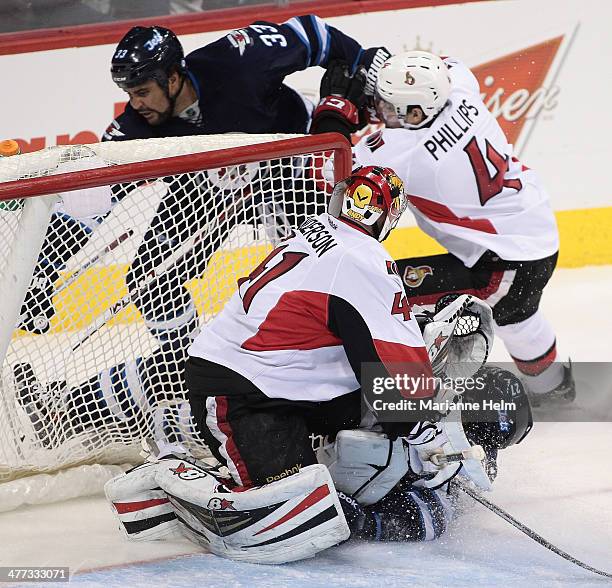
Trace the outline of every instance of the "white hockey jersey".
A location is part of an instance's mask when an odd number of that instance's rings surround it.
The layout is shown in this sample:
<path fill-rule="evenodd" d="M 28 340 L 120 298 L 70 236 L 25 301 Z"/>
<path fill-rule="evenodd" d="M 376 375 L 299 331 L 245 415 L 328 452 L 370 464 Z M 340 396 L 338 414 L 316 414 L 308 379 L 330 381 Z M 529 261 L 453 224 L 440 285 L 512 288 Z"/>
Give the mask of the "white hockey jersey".
<path fill-rule="evenodd" d="M 239 280 L 239 288 L 220 313 L 201 332 L 188 350 L 189 355 L 205 359 L 227 367 L 244 376 L 269 397 L 294 400 L 325 401 L 359 389 L 361 362 L 381 361 L 387 366 L 392 363 L 409 362 L 412 374 L 431 375 L 431 368 L 418 323 L 412 315 L 395 264 L 381 244 L 370 236 L 325 213 L 306 220 L 291 238 L 284 241 L 248 276 Z M 413 398 L 430 396 L 431 392 L 425 389 L 415 391 Z"/>
<path fill-rule="evenodd" d="M 378 165 L 391 167 L 402 179 L 419 227 L 471 268 L 486 250 L 495 251 L 503 260 L 520 261 L 540 259 L 555 253 L 559 247 L 557 226 L 547 195 L 535 173 L 520 163 L 512 154 L 512 148 L 499 125 L 482 101 L 478 82 L 470 70 L 457 60 L 446 58 L 451 80 L 449 103 L 429 127 L 417 130 L 397 129 L 384 129 L 365 138 L 353 148 L 356 162 L 361 165 Z"/>

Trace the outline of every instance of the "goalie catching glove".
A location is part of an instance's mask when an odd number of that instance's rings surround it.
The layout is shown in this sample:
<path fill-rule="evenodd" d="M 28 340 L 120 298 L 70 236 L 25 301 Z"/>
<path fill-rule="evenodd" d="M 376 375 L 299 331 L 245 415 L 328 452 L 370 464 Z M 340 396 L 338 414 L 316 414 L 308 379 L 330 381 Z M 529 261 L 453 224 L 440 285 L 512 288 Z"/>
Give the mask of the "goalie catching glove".
<path fill-rule="evenodd" d="M 423 337 L 435 376 L 452 379 L 463 379 L 473 376 L 486 362 L 494 338 L 492 310 L 487 303 L 471 295 L 459 295 L 451 294 L 440 298 L 437 303 L 434 314 L 423 312 L 419 314 L 419 308 L 416 304 L 413 308 L 422 331 Z"/>

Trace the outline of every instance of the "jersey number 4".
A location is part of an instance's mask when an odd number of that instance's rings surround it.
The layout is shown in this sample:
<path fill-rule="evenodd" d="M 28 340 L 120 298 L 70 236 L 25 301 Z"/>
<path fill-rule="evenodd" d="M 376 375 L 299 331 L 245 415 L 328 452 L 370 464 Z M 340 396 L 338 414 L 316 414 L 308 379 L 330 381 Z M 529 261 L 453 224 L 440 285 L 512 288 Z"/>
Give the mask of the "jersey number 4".
<path fill-rule="evenodd" d="M 485 159 L 477 143 L 476 137 L 473 137 L 464 148 L 464 149 L 470 160 L 476 179 L 481 205 L 483 206 L 492 198 L 500 193 L 504 187 L 514 189 L 518 191 L 522 190 L 522 182 L 518 179 L 506 179 L 505 176 L 509 169 L 509 156 L 500 154 L 485 138 L 486 150 L 486 158 L 497 171 L 491 176 Z"/>
<path fill-rule="evenodd" d="M 250 284 L 241 296 L 245 313 L 247 313 L 255 296 L 264 286 L 288 272 L 300 263 L 304 258 L 308 257 L 308 253 L 298 252 L 283 251 L 288 245 L 283 245 L 273 250 L 249 275 L 238 280 L 238 288 L 240 289 L 243 284 L 250 281 Z M 278 263 L 270 267 L 269 263 L 282 252 L 282 258 Z"/>
<path fill-rule="evenodd" d="M 401 314 L 403 317 L 403 321 L 407 321 L 410 320 L 410 306 L 406 296 L 403 292 L 395 292 L 394 299 L 391 312 L 392 315 Z"/>

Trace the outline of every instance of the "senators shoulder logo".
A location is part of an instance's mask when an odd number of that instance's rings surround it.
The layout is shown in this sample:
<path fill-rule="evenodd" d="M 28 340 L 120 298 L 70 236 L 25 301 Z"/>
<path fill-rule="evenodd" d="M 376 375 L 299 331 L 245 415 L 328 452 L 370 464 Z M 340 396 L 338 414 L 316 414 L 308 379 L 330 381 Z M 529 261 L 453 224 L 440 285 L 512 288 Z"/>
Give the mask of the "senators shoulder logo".
<path fill-rule="evenodd" d="M 403 281 L 408 287 L 412 288 L 416 288 L 420 286 L 424 280 L 426 276 L 433 275 L 433 269 L 429 266 L 423 265 L 415 267 L 411 266 L 406 266 L 403 273 Z"/>

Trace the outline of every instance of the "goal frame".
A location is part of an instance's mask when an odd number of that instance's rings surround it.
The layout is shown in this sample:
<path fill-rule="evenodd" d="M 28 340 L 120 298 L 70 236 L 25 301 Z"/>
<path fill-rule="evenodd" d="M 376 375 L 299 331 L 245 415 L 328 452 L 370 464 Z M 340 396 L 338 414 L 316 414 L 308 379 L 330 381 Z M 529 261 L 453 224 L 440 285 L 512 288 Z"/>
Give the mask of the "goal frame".
<path fill-rule="evenodd" d="M 146 180 L 164 175 L 187 173 L 193 171 L 200 165 L 204 168 L 220 167 L 256 162 L 265 159 L 276 159 L 292 156 L 306 155 L 313 152 L 332 151 L 334 159 L 334 182 L 340 181 L 349 175 L 351 170 L 351 145 L 345 137 L 337 133 L 324 133 L 317 135 L 313 135 L 236 147 L 134 163 L 116 165 L 108 167 L 0 183 L 0 201 L 27 198 L 96 187 L 112 183 Z"/>
<path fill-rule="evenodd" d="M 27 219 L 25 228 L 14 236 L 15 251 L 11 250 L 12 271 L 3 275 L 0 287 L 0 350 L 0 367 L 4 362 L 13 336 L 15 321 L 31 280 L 54 204 L 58 198 L 57 194 L 107 185 L 148 180 L 208 169 L 227 167 L 267 160 L 302 156 L 324 152 L 332 154 L 334 182 L 340 181 L 350 174 L 352 162 L 351 144 L 342 136 L 336 133 L 327 133 L 319 135 L 310 135 L 198 152 L 129 163 L 120 163 L 100 168 L 0 182 L 0 201 L 23 200 L 22 217 Z M 0 511 L 15 508 L 23 503 L 45 503 L 98 492 L 107 478 L 118 473 L 118 466 L 104 466 L 88 465 L 57 468 L 52 476 L 35 471 L 12 481 L 0 482 L 0 497 L 28 493 L 24 501 L 5 505 Z M 91 484 L 75 483 L 76 477 L 82 475 L 75 470 L 90 471 Z M 33 478 L 41 477 L 39 488 Z M 58 484 L 61 488 L 48 490 L 54 484 Z"/>

